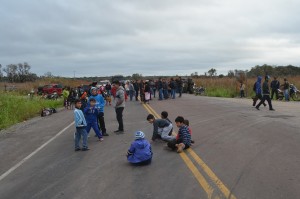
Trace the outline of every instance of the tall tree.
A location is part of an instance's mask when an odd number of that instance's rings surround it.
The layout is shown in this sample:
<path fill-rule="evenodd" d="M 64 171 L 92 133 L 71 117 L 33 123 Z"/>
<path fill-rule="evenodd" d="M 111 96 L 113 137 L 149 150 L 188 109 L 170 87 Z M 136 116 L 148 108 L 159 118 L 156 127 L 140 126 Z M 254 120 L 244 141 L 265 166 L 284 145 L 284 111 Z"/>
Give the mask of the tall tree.
<path fill-rule="evenodd" d="M 217 75 L 217 73 L 216 69 L 212 68 L 208 71 L 209 76 L 212 76 L 210 77 L 215 76 Z"/>

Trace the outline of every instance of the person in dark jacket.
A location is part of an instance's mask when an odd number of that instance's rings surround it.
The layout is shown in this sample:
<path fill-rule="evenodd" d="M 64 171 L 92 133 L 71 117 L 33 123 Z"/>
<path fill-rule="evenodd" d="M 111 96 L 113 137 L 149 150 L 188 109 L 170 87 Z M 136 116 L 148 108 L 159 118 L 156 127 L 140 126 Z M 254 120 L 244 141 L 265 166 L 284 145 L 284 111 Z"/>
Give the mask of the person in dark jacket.
<path fill-rule="evenodd" d="M 280 87 L 280 83 L 277 79 L 277 77 L 274 77 L 274 79 L 271 83 L 271 90 L 272 88 L 271 93 L 271 97 L 272 101 L 275 93 L 276 99 L 277 101 L 278 99 L 278 90 Z"/>
<path fill-rule="evenodd" d="M 135 97 L 136 101 L 138 101 L 139 91 L 139 82 L 137 81 L 136 80 L 133 84 L 135 92 Z"/>
<path fill-rule="evenodd" d="M 175 99 L 176 95 L 176 83 L 174 79 L 172 77 L 170 81 L 171 95 L 172 99 Z"/>
<path fill-rule="evenodd" d="M 151 145 L 145 138 L 145 134 L 141 131 L 137 131 L 135 134 L 135 141 L 131 143 L 131 145 L 128 151 L 127 152 L 127 160 L 134 165 L 147 165 L 151 163 L 153 154 L 152 152 Z"/>
<path fill-rule="evenodd" d="M 179 94 L 179 98 L 180 97 L 182 96 L 183 82 L 181 77 L 180 76 L 177 80 L 177 86 Z"/>
<path fill-rule="evenodd" d="M 285 101 L 289 101 L 290 96 L 289 95 L 290 84 L 289 83 L 287 79 L 285 77 L 284 79 L 284 84 L 282 85 L 284 92 Z"/>
<path fill-rule="evenodd" d="M 253 99 L 253 106 L 257 106 L 256 105 L 258 99 L 262 100 L 262 94 L 261 85 L 262 77 L 260 76 L 258 76 L 257 80 L 254 86 L 255 87 L 254 90 L 256 95 L 255 96 Z M 264 106 L 267 106 L 265 105 L 267 104 L 263 103 Z"/>
<path fill-rule="evenodd" d="M 190 147 L 191 145 L 191 135 L 188 128 L 189 127 L 184 124 L 184 119 L 182 116 L 178 116 L 175 120 L 176 124 L 179 129 L 178 134 L 178 138 L 177 136 L 176 140 L 171 140 L 173 141 L 168 142 L 168 147 L 169 147 L 174 150 L 177 149 L 177 152 L 180 153 L 184 150 Z"/>
<path fill-rule="evenodd" d="M 163 100 L 163 83 L 161 77 L 157 83 L 157 87 L 159 94 L 159 100 Z"/>
<path fill-rule="evenodd" d="M 272 106 L 270 95 L 269 83 L 268 82 L 270 78 L 268 75 L 265 78 L 265 80 L 263 84 L 263 97 L 259 104 L 256 107 L 257 110 L 259 110 L 260 105 L 264 103 L 265 101 L 266 99 L 267 101 L 269 106 L 269 110 L 271 111 L 275 111 L 274 110 Z"/>
<path fill-rule="evenodd" d="M 156 141 L 155 140 L 160 138 L 165 141 L 170 141 L 175 140 L 175 137 L 173 136 L 169 136 L 169 133 L 172 131 L 173 127 L 172 123 L 171 123 L 164 119 L 155 119 L 155 117 L 151 114 L 150 113 L 147 117 L 147 121 L 152 124 L 153 124 L 153 132 L 152 141 Z"/>

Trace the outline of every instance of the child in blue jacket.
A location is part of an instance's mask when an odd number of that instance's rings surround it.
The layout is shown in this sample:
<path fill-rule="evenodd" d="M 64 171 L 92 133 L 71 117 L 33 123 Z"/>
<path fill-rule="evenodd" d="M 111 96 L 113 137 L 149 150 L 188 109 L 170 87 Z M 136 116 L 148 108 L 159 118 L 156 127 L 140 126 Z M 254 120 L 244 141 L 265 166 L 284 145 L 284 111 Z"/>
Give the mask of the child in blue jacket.
<path fill-rule="evenodd" d="M 152 157 L 152 151 L 150 143 L 145 139 L 145 134 L 141 131 L 137 131 L 135 134 L 135 141 L 131 143 L 131 145 L 127 153 L 127 160 L 134 165 L 147 165 L 151 163 Z"/>
<path fill-rule="evenodd" d="M 99 110 L 95 107 L 96 103 L 96 100 L 93 98 L 92 97 L 89 101 L 89 105 L 85 108 L 84 107 L 84 112 L 87 124 L 86 129 L 88 135 L 92 127 L 95 132 L 96 136 L 98 137 L 99 141 L 103 141 L 102 134 L 100 130 L 99 131 L 98 123 L 97 119 L 98 119 Z"/>

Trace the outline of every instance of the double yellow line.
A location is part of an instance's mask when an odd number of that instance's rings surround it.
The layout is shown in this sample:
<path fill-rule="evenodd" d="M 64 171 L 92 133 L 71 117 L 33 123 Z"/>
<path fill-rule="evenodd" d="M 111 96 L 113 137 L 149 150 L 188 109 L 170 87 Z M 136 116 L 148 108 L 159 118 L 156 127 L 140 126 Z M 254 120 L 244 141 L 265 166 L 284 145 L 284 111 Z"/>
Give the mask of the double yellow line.
<path fill-rule="evenodd" d="M 211 199 L 218 199 L 223 198 L 232 199 L 236 199 L 236 198 L 231 192 L 224 184 L 216 175 L 199 156 L 190 148 L 186 150 L 193 159 L 189 158 L 189 156 L 184 152 L 179 154 L 187 166 L 193 174 L 199 183 L 206 193 L 208 198 Z M 143 106 L 149 113 L 154 115 L 156 118 L 160 118 L 160 116 L 151 106 L 147 104 L 143 104 Z M 203 172 L 205 174 L 203 175 L 194 163 L 194 162 L 198 164 Z M 208 177 L 209 181 L 209 183 L 204 176 L 205 175 Z"/>

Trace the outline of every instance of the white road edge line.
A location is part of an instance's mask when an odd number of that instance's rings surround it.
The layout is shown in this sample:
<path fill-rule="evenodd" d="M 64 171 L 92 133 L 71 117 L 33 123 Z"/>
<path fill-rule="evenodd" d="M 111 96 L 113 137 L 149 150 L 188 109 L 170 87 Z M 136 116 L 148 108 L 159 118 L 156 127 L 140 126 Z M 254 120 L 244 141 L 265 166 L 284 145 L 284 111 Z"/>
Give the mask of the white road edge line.
<path fill-rule="evenodd" d="M 53 137 L 49 140 L 34 151 L 30 154 L 27 156 L 22 160 L 12 167 L 7 171 L 0 176 L 0 181 L 1 181 L 11 173 L 14 171 L 28 160 L 33 156 L 36 154 L 46 146 L 59 136 L 63 133 L 69 128 L 73 125 L 74 125 L 74 122 L 72 122 L 72 123 L 68 125 L 68 126 L 63 129 Z"/>

